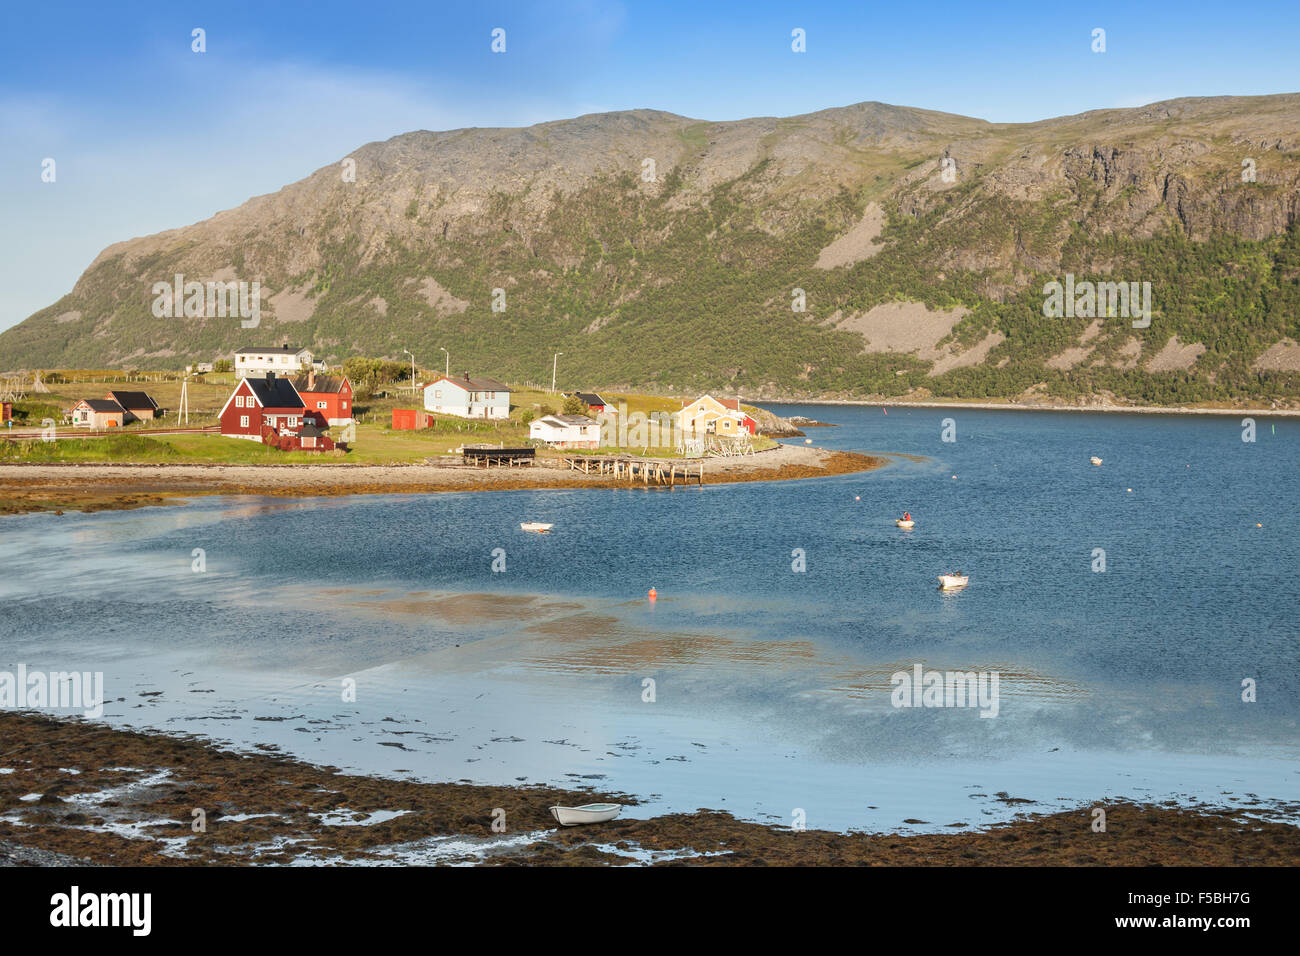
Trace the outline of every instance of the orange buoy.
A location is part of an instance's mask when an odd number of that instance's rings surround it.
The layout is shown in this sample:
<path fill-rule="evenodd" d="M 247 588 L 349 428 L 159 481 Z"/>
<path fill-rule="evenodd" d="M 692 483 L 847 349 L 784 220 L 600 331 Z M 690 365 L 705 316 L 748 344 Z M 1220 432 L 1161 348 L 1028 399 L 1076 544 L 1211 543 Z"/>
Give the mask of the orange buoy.
<path fill-rule="evenodd" d="M 657 590 L 652 587 L 648 592 L 648 599 L 652 602 L 656 600 L 657 596 Z"/>

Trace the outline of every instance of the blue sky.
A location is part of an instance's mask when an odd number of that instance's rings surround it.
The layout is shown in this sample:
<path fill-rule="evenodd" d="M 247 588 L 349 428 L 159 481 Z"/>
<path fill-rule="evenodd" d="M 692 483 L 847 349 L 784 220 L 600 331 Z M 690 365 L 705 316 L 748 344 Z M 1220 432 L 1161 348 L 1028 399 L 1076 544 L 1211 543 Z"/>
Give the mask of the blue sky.
<path fill-rule="evenodd" d="M 1300 31 L 1300 3 L 1097 3 L 1060 9 L 1053 3 L 1006 3 L 994 10 L 972 3 L 742 3 L 557 1 L 544 3 L 333 2 L 59 2 L 4 4 L 0 27 L 0 330 L 64 295 L 101 248 L 113 242 L 191 223 L 289 183 L 367 143 L 414 129 L 523 125 L 598 111 L 651 107 L 712 120 L 794 114 L 871 99 L 1014 122 L 1188 95 L 1258 94 L 1300 91 L 1296 52 Z M 206 29 L 207 53 L 191 52 L 191 30 Z M 491 30 L 506 29 L 506 53 L 491 53 Z M 807 52 L 791 52 L 792 29 L 806 30 Z M 42 159 L 56 160 L 57 182 L 41 182 Z M 1106 29 L 1107 52 L 1092 53 L 1092 30 Z"/>

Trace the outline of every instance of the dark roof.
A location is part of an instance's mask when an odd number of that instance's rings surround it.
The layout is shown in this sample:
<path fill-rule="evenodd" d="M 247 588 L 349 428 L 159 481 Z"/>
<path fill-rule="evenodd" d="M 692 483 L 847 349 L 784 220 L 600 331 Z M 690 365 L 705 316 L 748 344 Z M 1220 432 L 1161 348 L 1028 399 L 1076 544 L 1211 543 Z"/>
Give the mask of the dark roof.
<path fill-rule="evenodd" d="M 265 408 L 279 407 L 290 408 L 306 407 L 289 379 L 268 376 L 264 378 L 254 378 L 250 377 L 245 379 L 260 403 Z"/>
<path fill-rule="evenodd" d="M 597 405 L 602 406 L 609 404 L 596 393 L 592 393 L 576 392 L 577 397 L 589 406 L 593 406 Z"/>
<path fill-rule="evenodd" d="M 136 391 L 110 391 L 108 395 L 124 409 L 148 409 L 157 410 L 159 406 L 147 393 Z"/>
<path fill-rule="evenodd" d="M 324 429 L 318 426 L 313 421 L 309 420 L 298 431 L 299 437 L 321 437 L 324 433 Z"/>
<path fill-rule="evenodd" d="M 123 412 L 126 410 L 115 401 L 110 399 L 85 399 L 83 400 L 93 411 L 102 413 Z"/>
<path fill-rule="evenodd" d="M 346 379 L 341 376 L 316 375 L 314 388 L 308 386 L 309 376 L 301 375 L 291 378 L 293 386 L 300 392 L 325 393 L 336 393 L 340 392 Z"/>
<path fill-rule="evenodd" d="M 235 355 L 256 353 L 261 354 L 286 354 L 295 355 L 299 352 L 306 350 L 306 347 L 293 347 L 285 345 L 281 347 L 254 347 L 238 349 L 235 353 Z"/>
<path fill-rule="evenodd" d="M 440 376 L 436 381 L 445 380 L 471 391 L 509 391 L 509 386 L 490 378 L 482 377 L 471 377 L 467 375 L 458 376 Z"/>

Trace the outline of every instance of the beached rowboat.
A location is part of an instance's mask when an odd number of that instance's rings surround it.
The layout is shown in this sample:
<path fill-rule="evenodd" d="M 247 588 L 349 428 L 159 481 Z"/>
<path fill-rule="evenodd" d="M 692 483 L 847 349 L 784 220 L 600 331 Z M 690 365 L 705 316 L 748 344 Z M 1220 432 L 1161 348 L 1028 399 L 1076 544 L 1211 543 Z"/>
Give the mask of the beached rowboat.
<path fill-rule="evenodd" d="M 544 533 L 549 532 L 554 525 L 550 523 L 530 522 L 522 522 L 521 529 L 529 532 Z"/>
<path fill-rule="evenodd" d="M 896 526 L 903 529 L 911 529 L 914 525 L 914 520 L 910 520 L 896 519 Z"/>
<path fill-rule="evenodd" d="M 597 803 L 574 807 L 552 806 L 550 810 L 555 819 L 563 826 L 569 826 L 605 822 L 614 819 L 622 809 L 621 805 L 604 803 Z"/>
<path fill-rule="evenodd" d="M 953 590 L 964 588 L 969 582 L 969 576 L 957 574 L 943 574 L 938 576 L 941 590 Z"/>

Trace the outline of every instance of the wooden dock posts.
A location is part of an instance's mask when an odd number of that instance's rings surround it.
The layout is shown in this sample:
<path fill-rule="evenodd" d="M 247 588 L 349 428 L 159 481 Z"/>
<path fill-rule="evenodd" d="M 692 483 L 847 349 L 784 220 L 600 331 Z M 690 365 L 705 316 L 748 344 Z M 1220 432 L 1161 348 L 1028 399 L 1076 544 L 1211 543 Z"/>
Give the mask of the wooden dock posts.
<path fill-rule="evenodd" d="M 703 484 L 704 472 L 703 461 L 694 469 L 690 462 L 681 461 L 626 458 L 617 458 L 609 456 L 566 456 L 562 459 L 568 464 L 571 470 L 580 470 L 585 474 L 609 475 L 616 479 L 624 479 L 633 484 L 639 479 L 645 488 L 651 485 L 674 487 L 678 484 Z"/>
<path fill-rule="evenodd" d="M 535 449 L 531 447 L 521 447 L 513 448 L 486 446 L 462 446 L 462 458 L 465 463 L 474 466 L 482 465 L 484 467 L 505 465 L 511 467 L 532 465 L 535 459 Z"/>

